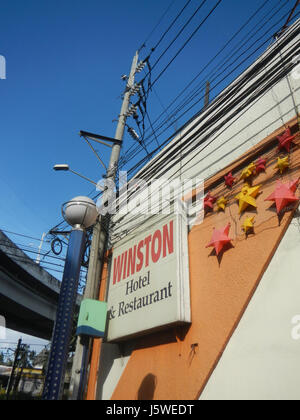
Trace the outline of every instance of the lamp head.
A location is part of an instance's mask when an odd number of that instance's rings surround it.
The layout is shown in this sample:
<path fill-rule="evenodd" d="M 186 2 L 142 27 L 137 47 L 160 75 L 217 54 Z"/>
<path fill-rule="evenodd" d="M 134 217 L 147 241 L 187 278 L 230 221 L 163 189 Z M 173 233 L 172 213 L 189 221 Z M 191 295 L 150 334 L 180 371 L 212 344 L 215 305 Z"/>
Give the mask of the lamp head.
<path fill-rule="evenodd" d="M 56 171 L 69 171 L 69 169 L 70 169 L 68 164 L 58 164 L 54 165 L 53 169 Z"/>
<path fill-rule="evenodd" d="M 97 208 L 96 210 L 96 205 L 93 200 L 88 197 L 82 196 L 78 196 L 66 203 L 62 207 L 62 214 L 67 223 L 73 227 L 79 227 L 87 229 L 92 226 L 96 222 L 98 215 Z"/>

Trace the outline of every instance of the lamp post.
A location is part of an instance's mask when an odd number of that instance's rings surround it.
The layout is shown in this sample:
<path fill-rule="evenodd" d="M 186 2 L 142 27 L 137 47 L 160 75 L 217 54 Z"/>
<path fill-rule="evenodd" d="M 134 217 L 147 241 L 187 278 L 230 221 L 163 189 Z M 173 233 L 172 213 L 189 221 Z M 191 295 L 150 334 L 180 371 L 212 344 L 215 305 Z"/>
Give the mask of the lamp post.
<path fill-rule="evenodd" d="M 44 400 L 57 400 L 61 399 L 63 392 L 64 378 L 66 369 L 68 354 L 68 350 L 72 328 L 74 310 L 76 299 L 81 265 L 84 253 L 86 234 L 86 229 L 94 224 L 98 216 L 95 203 L 88 197 L 79 196 L 64 204 L 62 208 L 62 213 L 65 220 L 73 227 L 70 236 L 63 277 L 60 292 L 55 324 L 53 334 L 47 372 L 44 386 L 43 397 Z"/>

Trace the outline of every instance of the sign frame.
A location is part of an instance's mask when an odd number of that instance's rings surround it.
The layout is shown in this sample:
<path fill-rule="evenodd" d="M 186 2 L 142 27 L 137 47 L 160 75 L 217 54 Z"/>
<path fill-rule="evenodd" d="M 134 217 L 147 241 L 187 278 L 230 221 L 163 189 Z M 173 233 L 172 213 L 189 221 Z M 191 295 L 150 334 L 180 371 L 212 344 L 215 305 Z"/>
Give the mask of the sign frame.
<path fill-rule="evenodd" d="M 120 241 L 114 246 L 107 283 L 108 321 L 105 342 L 118 342 L 177 326 L 191 324 L 190 285 L 189 275 L 188 230 L 187 219 L 185 213 L 155 216 L 151 224 L 143 225 L 141 229 L 137 230 Z M 144 266 L 137 272 L 131 275 L 132 265 L 127 261 L 132 260 L 133 250 L 139 251 L 138 245 L 144 240 L 143 253 L 143 260 Z"/>

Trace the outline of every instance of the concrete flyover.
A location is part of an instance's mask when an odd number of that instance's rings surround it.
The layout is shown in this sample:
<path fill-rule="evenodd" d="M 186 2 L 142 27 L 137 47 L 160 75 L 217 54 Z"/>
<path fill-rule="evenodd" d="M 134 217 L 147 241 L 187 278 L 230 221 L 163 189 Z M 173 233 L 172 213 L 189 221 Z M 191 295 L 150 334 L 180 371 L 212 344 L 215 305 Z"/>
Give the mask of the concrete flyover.
<path fill-rule="evenodd" d="M 38 337 L 50 340 L 55 319 L 60 289 L 60 282 L 37 264 L 22 251 L 0 230 L 0 315 L 4 316 L 6 321 L 6 327 L 15 330 Z M 78 296 L 77 303 L 80 304 L 80 296 Z"/>

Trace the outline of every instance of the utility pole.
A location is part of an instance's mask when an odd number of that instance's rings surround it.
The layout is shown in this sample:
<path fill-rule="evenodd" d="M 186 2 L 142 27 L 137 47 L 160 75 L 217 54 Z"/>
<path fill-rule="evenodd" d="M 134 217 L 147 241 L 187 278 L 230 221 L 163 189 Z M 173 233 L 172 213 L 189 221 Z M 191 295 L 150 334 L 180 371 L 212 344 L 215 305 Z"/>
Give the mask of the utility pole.
<path fill-rule="evenodd" d="M 107 239 L 107 231 L 105 225 L 107 222 L 109 215 L 103 216 L 99 215 L 98 221 L 94 227 L 93 232 L 86 286 L 83 299 L 98 299 L 100 286 L 100 280 L 103 264 L 103 259 L 105 251 Z M 74 355 L 70 387 L 70 399 L 75 400 L 83 400 L 86 383 L 88 360 L 92 343 L 92 339 L 78 337 L 77 339 L 75 355 Z M 127 81 L 127 89 L 126 87 L 114 139 L 122 141 L 126 124 L 127 114 L 129 109 L 130 99 L 134 85 L 135 75 L 138 63 L 138 52 L 135 53 L 132 64 L 130 74 Z M 115 181 L 121 149 L 121 145 L 116 143 L 112 147 L 111 154 L 106 176 L 107 181 Z M 105 203 L 108 195 L 104 189 L 103 196 L 103 203 Z"/>
<path fill-rule="evenodd" d="M 46 235 L 46 233 L 43 233 L 42 236 L 40 244 L 38 250 L 38 254 L 36 260 L 36 264 L 39 264 L 40 262 L 41 257 L 40 259 L 41 250 L 43 245 L 44 239 Z"/>

